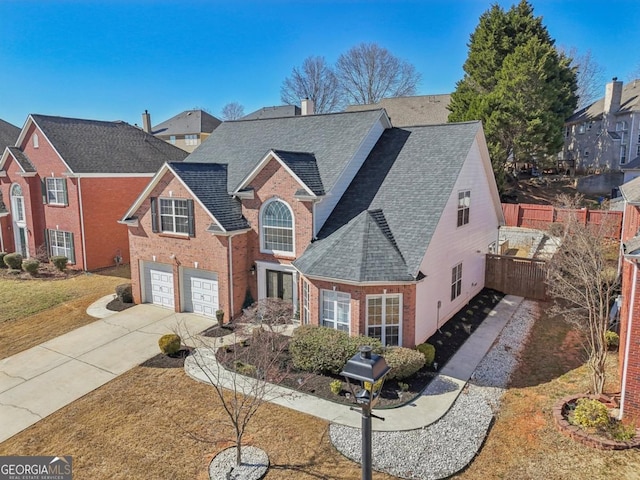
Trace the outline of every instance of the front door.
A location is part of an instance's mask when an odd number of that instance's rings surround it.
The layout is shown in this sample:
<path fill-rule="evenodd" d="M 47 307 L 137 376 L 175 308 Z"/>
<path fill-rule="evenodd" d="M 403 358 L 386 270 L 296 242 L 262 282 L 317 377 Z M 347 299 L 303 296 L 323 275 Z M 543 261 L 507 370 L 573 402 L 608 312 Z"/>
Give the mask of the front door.
<path fill-rule="evenodd" d="M 293 273 L 271 270 L 266 270 L 266 292 L 268 298 L 279 298 L 286 301 L 293 302 Z"/>

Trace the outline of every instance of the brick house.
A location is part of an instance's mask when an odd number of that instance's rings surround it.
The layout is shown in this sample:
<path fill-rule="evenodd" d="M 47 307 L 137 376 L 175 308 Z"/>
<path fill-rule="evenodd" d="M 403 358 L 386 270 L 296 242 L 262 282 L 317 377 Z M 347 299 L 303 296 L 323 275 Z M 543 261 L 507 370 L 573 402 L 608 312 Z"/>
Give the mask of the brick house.
<path fill-rule="evenodd" d="M 143 130 L 177 147 L 190 153 L 194 151 L 222 122 L 214 116 L 200 109 L 194 109 L 185 111 L 159 124 L 152 127 L 150 114 L 146 110 L 142 115 Z"/>
<path fill-rule="evenodd" d="M 623 256 L 621 276 L 622 277 L 620 319 L 619 369 L 621 377 L 621 417 L 640 420 L 640 290 L 637 286 L 640 275 L 640 177 L 624 184 L 620 187 L 625 203 L 622 234 L 622 252 Z"/>
<path fill-rule="evenodd" d="M 136 302 L 152 302 L 175 310 L 214 315 L 217 309 L 224 309 L 226 320 L 239 315 L 247 299 L 278 297 L 290 301 L 301 323 L 320 324 L 358 334 L 380 337 L 384 343 L 412 346 L 425 340 L 483 288 L 485 256 L 496 240 L 503 215 L 480 122 L 400 128 L 393 128 L 384 109 L 366 111 L 224 122 L 185 162 L 165 164 L 122 219 L 129 227 L 133 291 Z"/>
<path fill-rule="evenodd" d="M 71 269 L 93 270 L 113 265 L 117 262 L 129 263 L 128 233 L 126 228 L 116 222 L 145 187 L 153 175 L 165 161 L 181 161 L 188 154 L 124 122 L 109 122 L 38 115 L 29 116 L 13 146 L 6 146 L 0 158 L 0 191 L 6 207 L 0 212 L 0 239 L 4 250 L 10 252 L 17 251 L 27 258 L 45 251 L 50 255 L 68 256 Z"/>
<path fill-rule="evenodd" d="M 14 145 L 20 133 L 20 129 L 17 127 L 5 121 L 0 119 L 0 151 L 4 151 L 6 147 Z M 5 251 L 4 239 L 1 232 L 7 228 L 7 217 L 6 212 L 8 212 L 7 201 L 9 200 L 5 197 L 3 198 L 2 190 L 0 188 L 0 251 Z"/>

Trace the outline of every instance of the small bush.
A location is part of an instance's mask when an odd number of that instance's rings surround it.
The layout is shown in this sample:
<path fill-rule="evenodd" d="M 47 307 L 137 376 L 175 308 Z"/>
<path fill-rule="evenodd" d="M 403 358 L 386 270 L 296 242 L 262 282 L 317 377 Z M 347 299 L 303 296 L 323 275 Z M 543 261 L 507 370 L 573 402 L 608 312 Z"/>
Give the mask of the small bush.
<path fill-rule="evenodd" d="M 420 351 L 402 347 L 390 347 L 392 348 L 387 348 L 384 354 L 384 358 L 391 369 L 388 375 L 387 379 L 396 379 L 401 380 L 409 377 L 413 375 L 425 365 L 425 357 Z"/>
<path fill-rule="evenodd" d="M 398 386 L 402 392 L 407 392 L 409 389 L 409 384 L 402 382 L 398 382 Z"/>
<path fill-rule="evenodd" d="M 370 345 L 376 353 L 381 352 L 382 346 L 379 340 L 367 337 L 350 337 L 348 333 L 331 328 L 308 325 L 302 325 L 295 330 L 289 346 L 289 350 L 291 354 L 293 363 L 296 368 L 304 371 L 318 373 L 328 373 L 339 375 L 347 361 L 359 351 L 359 347 L 363 345 Z"/>
<path fill-rule="evenodd" d="M 634 424 L 630 424 L 626 425 L 618 420 L 612 419 L 607 430 L 612 439 L 619 441 L 625 442 L 631 440 L 635 437 L 636 433 L 636 428 Z"/>
<path fill-rule="evenodd" d="M 50 261 L 59 271 L 64 272 L 67 267 L 68 262 L 68 258 L 64 256 L 52 256 L 51 258 L 50 256 Z"/>
<path fill-rule="evenodd" d="M 119 284 L 115 289 L 116 295 L 119 300 L 124 303 L 133 303 L 132 288 L 131 283 Z"/>
<path fill-rule="evenodd" d="M 248 364 L 238 360 L 234 364 L 236 372 L 242 375 L 255 377 L 257 372 L 255 365 Z"/>
<path fill-rule="evenodd" d="M 32 275 L 36 274 L 38 271 L 40 264 L 39 260 L 33 259 L 26 259 L 28 260 L 23 260 L 22 265 L 22 269 Z"/>
<path fill-rule="evenodd" d="M 4 256 L 3 260 L 6 266 L 14 270 L 21 270 L 22 267 L 23 257 L 20 253 L 9 253 Z"/>
<path fill-rule="evenodd" d="M 608 426 L 610 419 L 606 405 L 596 399 L 580 398 L 578 401 L 572 417 L 573 423 L 578 426 L 585 429 L 604 429 Z"/>
<path fill-rule="evenodd" d="M 428 343 L 424 343 L 416 346 L 416 350 L 423 354 L 425 359 L 425 365 L 430 366 L 433 364 L 435 357 L 436 350 L 434 346 Z"/>
<path fill-rule="evenodd" d="M 619 335 L 615 332 L 611 331 L 607 331 L 605 335 L 605 339 L 607 347 L 613 349 L 617 349 L 619 346 L 619 340 L 620 342 Z"/>
<path fill-rule="evenodd" d="M 168 355 L 174 355 L 180 350 L 181 346 L 181 337 L 176 334 L 164 334 L 159 340 L 158 344 L 160 349 L 163 354 Z"/>
<path fill-rule="evenodd" d="M 7 268 L 7 266 L 4 261 L 4 257 L 7 255 L 7 252 L 0 252 L 0 268 Z"/>
<path fill-rule="evenodd" d="M 342 390 L 342 381 L 336 379 L 330 382 L 330 389 L 333 394 L 338 395 L 339 395 Z"/>

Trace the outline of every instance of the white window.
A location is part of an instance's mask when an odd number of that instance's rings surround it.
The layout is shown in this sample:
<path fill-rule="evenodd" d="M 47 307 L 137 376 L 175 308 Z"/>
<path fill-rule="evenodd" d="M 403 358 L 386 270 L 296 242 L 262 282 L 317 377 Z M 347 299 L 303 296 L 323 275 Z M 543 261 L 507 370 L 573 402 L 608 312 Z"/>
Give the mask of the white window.
<path fill-rule="evenodd" d="M 459 227 L 465 225 L 469 223 L 470 197 L 470 190 L 458 192 L 458 205 L 457 226 Z"/>
<path fill-rule="evenodd" d="M 69 263 L 75 263 L 75 260 L 73 244 L 73 234 L 69 232 L 57 230 L 48 230 L 48 250 L 50 256 L 65 256 L 69 261 Z"/>
<path fill-rule="evenodd" d="M 626 121 L 621 121 L 616 123 L 616 131 L 627 131 L 628 129 L 628 125 Z"/>
<path fill-rule="evenodd" d="M 346 293 L 328 290 L 322 290 L 322 325 L 328 327 L 348 332 L 350 331 L 350 294 Z"/>
<path fill-rule="evenodd" d="M 628 140 L 628 136 L 627 132 L 624 132 L 624 131 L 620 133 L 621 140 L 621 144 L 624 145 L 626 145 Z"/>
<path fill-rule="evenodd" d="M 170 136 L 169 140 L 171 144 L 175 145 L 176 141 L 176 136 L 174 135 L 170 135 Z"/>
<path fill-rule="evenodd" d="M 182 234 L 189 234 L 189 214 L 188 201 L 181 199 L 164 199 L 160 198 L 160 223 L 162 232 Z"/>
<path fill-rule="evenodd" d="M 22 189 L 20 185 L 15 184 L 11 186 L 10 197 L 11 195 L 13 209 L 12 214 L 14 222 L 25 222 L 25 216 L 24 201 Z"/>
<path fill-rule="evenodd" d="M 452 272 L 451 295 L 451 301 L 455 300 L 461 294 L 462 280 L 462 263 L 461 263 L 453 267 Z"/>
<path fill-rule="evenodd" d="M 585 123 L 582 123 L 578 125 L 578 134 L 584 134 L 585 132 L 586 127 Z"/>
<path fill-rule="evenodd" d="M 624 145 L 623 144 L 620 148 L 620 163 L 622 164 L 626 163 L 626 146 Z"/>
<path fill-rule="evenodd" d="M 32 139 L 33 143 L 33 147 L 35 148 L 39 148 L 39 140 L 38 135 L 34 133 Z"/>
<path fill-rule="evenodd" d="M 264 204 L 261 215 L 261 246 L 263 252 L 272 253 L 285 253 L 290 254 L 294 253 L 293 216 L 292 212 L 288 205 L 282 201 L 278 200 L 273 200 Z"/>
<path fill-rule="evenodd" d="M 66 185 L 66 179 L 62 178 L 58 178 L 46 177 L 47 203 L 55 205 L 67 205 L 68 201 Z"/>
<path fill-rule="evenodd" d="M 191 146 L 198 145 L 198 135 L 196 134 L 188 134 L 186 135 L 185 136 L 185 144 Z"/>
<path fill-rule="evenodd" d="M 308 281 L 304 280 L 302 282 L 302 313 L 301 317 L 302 324 L 310 324 L 310 286 Z"/>
<path fill-rule="evenodd" d="M 388 346 L 401 346 L 402 301 L 402 294 L 384 294 L 382 295 L 367 295 L 367 336 L 380 339 L 383 345 Z"/>

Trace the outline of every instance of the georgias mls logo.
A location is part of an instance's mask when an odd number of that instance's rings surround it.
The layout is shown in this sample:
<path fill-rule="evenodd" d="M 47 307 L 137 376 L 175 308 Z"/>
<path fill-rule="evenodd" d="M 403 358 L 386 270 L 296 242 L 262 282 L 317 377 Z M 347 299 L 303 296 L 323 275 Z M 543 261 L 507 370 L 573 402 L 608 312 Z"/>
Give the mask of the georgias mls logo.
<path fill-rule="evenodd" d="M 6 456 L 0 458 L 0 480 L 72 480 L 72 456 L 64 456 L 60 457 L 56 456 Z"/>

